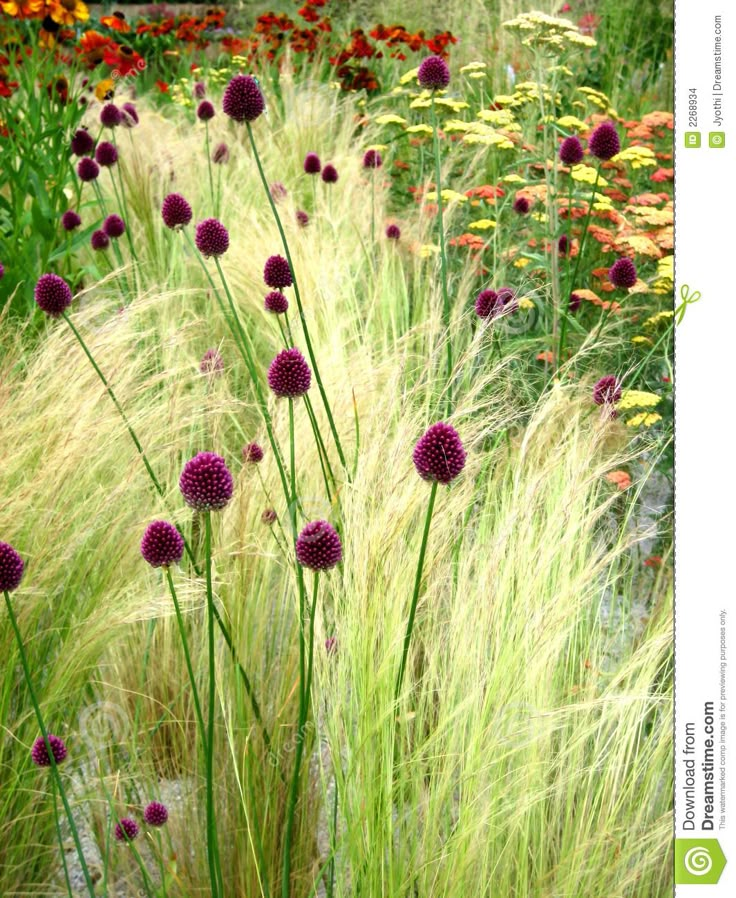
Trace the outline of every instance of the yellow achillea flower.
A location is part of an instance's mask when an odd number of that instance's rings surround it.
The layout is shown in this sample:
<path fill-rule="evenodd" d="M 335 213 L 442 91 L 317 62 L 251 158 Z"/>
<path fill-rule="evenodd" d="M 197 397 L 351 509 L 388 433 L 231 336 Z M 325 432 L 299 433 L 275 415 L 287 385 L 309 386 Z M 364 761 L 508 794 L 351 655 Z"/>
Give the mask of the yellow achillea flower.
<path fill-rule="evenodd" d="M 530 258 L 520 257 L 513 262 L 514 267 L 522 269 L 528 266 L 531 262 Z M 533 303 L 529 298 L 524 298 L 518 301 L 519 308 L 524 309 L 530 309 L 535 307 Z"/>
<path fill-rule="evenodd" d="M 399 83 L 402 85 L 417 81 L 419 67 L 417 66 L 406 73 L 399 79 Z"/>
<path fill-rule="evenodd" d="M 624 390 L 620 399 L 616 406 L 619 410 L 626 410 L 634 408 L 651 408 L 656 406 L 661 401 L 661 397 L 656 394 L 644 391 L 634 390 Z"/>
<path fill-rule="evenodd" d="M 435 105 L 450 109 L 455 112 L 457 112 L 463 109 L 469 108 L 469 104 L 464 101 L 457 100 L 450 98 L 444 98 L 440 97 L 435 100 Z"/>
<path fill-rule="evenodd" d="M 402 125 L 407 123 L 406 119 L 398 115 L 389 113 L 379 116 L 375 120 L 378 125 L 396 124 Z"/>
<path fill-rule="evenodd" d="M 470 73 L 468 77 L 474 79 L 479 79 L 486 78 L 487 74 L 484 72 L 477 71 L 479 72 Z"/>
<path fill-rule="evenodd" d="M 473 61 L 462 66 L 459 71 L 462 73 L 471 72 L 483 69 L 487 67 L 486 63 L 479 61 Z"/>
<path fill-rule="evenodd" d="M 642 335 L 638 335 L 631 338 L 632 344 L 638 345 L 642 345 L 653 346 L 653 341 L 649 338 Z"/>
<path fill-rule="evenodd" d="M 68 26 L 73 25 L 76 21 L 83 22 L 88 20 L 89 16 L 89 11 L 86 5 L 80 0 L 52 0 L 48 5 L 48 11 L 53 21 L 59 24 Z"/>
<path fill-rule="evenodd" d="M 482 109 L 477 114 L 478 118 L 487 123 L 499 127 L 506 127 L 515 123 L 515 119 L 513 113 L 508 109 L 492 110 Z"/>
<path fill-rule="evenodd" d="M 468 203 L 468 197 L 449 188 L 446 188 L 441 191 L 442 200 L 446 202 Z M 430 202 L 433 202 L 437 200 L 437 191 L 430 191 L 425 195 L 425 199 Z"/>
<path fill-rule="evenodd" d="M 596 182 L 596 170 L 592 167 L 582 163 L 572 167 L 571 174 L 572 179 L 582 183 L 593 184 Z M 597 183 L 599 187 L 604 187 L 608 186 L 608 182 L 599 174 Z"/>
<path fill-rule="evenodd" d="M 466 132 L 471 130 L 471 123 L 465 122 L 461 120 L 455 120 L 451 119 L 443 124 L 443 131 L 448 133 L 455 132 Z"/>
<path fill-rule="evenodd" d="M 432 127 L 426 124 L 418 124 L 410 126 L 405 129 L 408 133 L 422 134 L 427 134 L 432 135 L 433 131 Z"/>
<path fill-rule="evenodd" d="M 469 222 L 468 227 L 469 229 L 478 230 L 485 230 L 496 227 L 496 222 L 486 218 Z"/>
<path fill-rule="evenodd" d="M 622 249 L 627 245 L 639 255 L 645 255 L 654 258 L 659 259 L 662 252 L 651 239 L 643 235 L 632 235 L 623 237 L 616 241 L 616 249 Z"/>
<path fill-rule="evenodd" d="M 420 245 L 417 251 L 418 256 L 425 259 L 434 256 L 438 255 L 440 251 L 440 247 L 433 244 Z"/>
<path fill-rule="evenodd" d="M 638 169 L 649 166 L 654 167 L 658 164 L 653 150 L 649 148 L 634 145 L 626 148 L 612 158 L 612 162 L 630 162 L 633 169 Z"/>
<path fill-rule="evenodd" d="M 660 324 L 668 321 L 674 317 L 674 310 L 664 310 L 650 317 L 643 322 L 643 327 L 654 328 Z"/>
<path fill-rule="evenodd" d="M 662 419 L 662 416 L 656 413 L 650 413 L 642 412 L 625 421 L 628 427 L 635 427 L 639 426 L 650 427 Z"/>
<path fill-rule="evenodd" d="M 596 42 L 593 38 L 581 33 L 579 27 L 567 19 L 554 17 L 538 10 L 521 14 L 510 20 L 503 23 L 503 27 L 516 32 L 522 40 L 522 44 L 529 47 L 536 47 L 553 51 L 561 51 L 575 46 L 588 47 L 596 47 Z"/>
<path fill-rule="evenodd" d="M 526 183 L 525 179 L 518 175 L 519 174 L 512 173 L 501 178 L 502 181 L 506 183 L 515 183 L 524 184 Z"/>
<path fill-rule="evenodd" d="M 505 106 L 515 103 L 515 99 L 513 95 L 496 95 L 493 99 L 494 105 Z"/>
<path fill-rule="evenodd" d="M 422 109 L 431 107 L 431 99 L 425 99 L 420 97 L 412 101 L 410 105 L 410 109 Z"/>
<path fill-rule="evenodd" d="M 557 124 L 561 127 L 570 130 L 583 131 L 587 130 L 588 125 L 580 119 L 572 115 L 566 115 L 557 119 Z"/>

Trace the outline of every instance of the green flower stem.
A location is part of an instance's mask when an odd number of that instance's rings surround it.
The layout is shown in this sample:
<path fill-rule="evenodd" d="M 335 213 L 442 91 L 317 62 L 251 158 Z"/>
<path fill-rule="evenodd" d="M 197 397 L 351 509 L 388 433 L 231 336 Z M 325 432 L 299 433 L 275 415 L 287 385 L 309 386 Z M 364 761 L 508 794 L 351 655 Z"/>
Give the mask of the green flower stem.
<path fill-rule="evenodd" d="M 166 565 L 165 572 L 167 581 L 175 610 L 177 622 L 191 688 L 195 711 L 204 749 L 206 755 L 207 741 L 207 735 L 197 685 L 190 654 L 184 621 L 173 580 L 170 567 Z"/>
<path fill-rule="evenodd" d="M 420 551 L 412 600 L 408 622 L 404 640 L 402 658 L 396 683 L 394 702 L 398 702 L 404 676 L 419 595 L 428 539 L 438 485 L 438 481 L 433 481 L 429 501 Z"/>
<path fill-rule="evenodd" d="M 117 188 L 116 191 L 116 197 L 121 206 L 125 220 L 126 228 L 126 234 L 131 254 L 134 260 L 138 262 L 130 231 L 130 218 L 127 205 L 127 201 L 122 169 L 120 161 L 119 160 L 113 168 L 117 170 L 120 183 L 120 197 L 117 197 Z M 117 150 L 117 142 L 115 136 L 115 131 L 113 128 L 112 141 Z M 113 184 L 115 187 L 115 179 L 113 174 Z"/>
<path fill-rule="evenodd" d="M 220 868 L 214 797 L 214 756 L 216 683 L 215 670 L 214 613 L 214 602 L 212 586 L 212 560 L 211 543 L 212 539 L 211 514 L 208 509 L 204 514 L 205 530 L 205 556 L 207 612 L 208 662 L 208 709 L 206 759 L 207 850 L 211 885 L 213 898 L 218 898 L 222 893 L 222 874 Z"/>
<path fill-rule="evenodd" d="M 435 173 L 438 213 L 438 225 L 440 245 L 441 265 L 441 279 L 443 300 L 442 319 L 445 332 L 447 351 L 447 413 L 451 412 L 452 400 L 452 387 L 451 382 L 453 366 L 453 354 L 451 334 L 451 313 L 448 287 L 447 260 L 443 215 L 440 150 L 438 124 L 435 103 L 434 91 L 431 98 L 431 115 L 433 134 L 433 145 L 435 161 Z"/>
<path fill-rule="evenodd" d="M 250 123 L 246 122 L 250 142 L 263 187 L 269 201 L 271 208 L 281 239 L 283 247 L 291 272 L 293 280 L 293 287 L 308 353 L 312 367 L 341 463 L 350 482 L 350 475 L 329 402 L 323 384 L 309 334 L 306 317 L 302 303 L 297 279 L 286 236 L 274 201 L 269 188 L 255 142 Z"/>
<path fill-rule="evenodd" d="M 74 898 L 70 881 L 66 856 L 59 818 L 57 795 L 55 780 L 51 778 L 51 786 L 54 814 L 55 829 L 59 845 L 60 853 L 66 886 L 69 898 Z"/>
<path fill-rule="evenodd" d="M 86 886 L 91 898 L 95 898 L 95 889 L 87 866 L 78 832 L 48 736 L 48 734 L 33 686 L 22 637 L 10 598 L 9 593 L 4 589 L 3 593 L 8 614 L 18 647 L 22 667 L 26 683 L 40 731 L 45 743 L 50 762 L 51 773 L 62 801 L 79 859 Z"/>
<path fill-rule="evenodd" d="M 158 495 L 165 501 L 165 491 L 157 478 L 134 430 L 109 384 L 78 331 L 65 311 L 63 316 L 107 391 L 123 421 L 141 458 Z M 262 718 L 261 711 L 248 675 L 238 658 L 236 647 L 228 628 L 218 610 L 214 608 L 215 618 L 238 670 L 251 703 L 255 717 L 259 725 L 267 749 L 271 751 L 271 740 Z M 201 569 L 197 563 L 195 555 L 189 543 L 181 529 L 177 525 L 177 529 L 182 537 L 185 550 L 197 575 L 201 577 Z"/>
<path fill-rule="evenodd" d="M 205 146 L 207 159 L 210 190 L 213 206 L 213 214 L 218 215 L 218 207 L 214 184 L 212 168 L 212 161 L 210 151 L 210 143 L 208 122 L 205 121 Z"/>

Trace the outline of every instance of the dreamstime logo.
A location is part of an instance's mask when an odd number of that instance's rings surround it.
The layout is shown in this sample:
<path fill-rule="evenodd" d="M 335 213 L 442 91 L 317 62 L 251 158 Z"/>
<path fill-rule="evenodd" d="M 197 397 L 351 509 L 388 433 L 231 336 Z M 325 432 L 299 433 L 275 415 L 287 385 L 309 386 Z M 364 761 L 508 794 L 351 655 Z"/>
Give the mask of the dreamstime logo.
<path fill-rule="evenodd" d="M 129 721 L 124 709 L 113 702 L 103 701 L 89 706 L 80 713 L 78 721 L 78 731 L 88 751 L 90 763 L 94 764 L 97 760 L 98 754 L 111 744 L 118 744 L 127 737 Z"/>
<path fill-rule="evenodd" d="M 703 846 L 695 846 L 686 852 L 683 863 L 687 872 L 694 876 L 704 876 L 708 874 L 712 868 L 713 864 L 709 849 Z"/>
<path fill-rule="evenodd" d="M 110 76 L 113 81 L 117 81 L 127 76 L 137 77 L 138 74 L 146 69 L 147 65 L 145 59 L 139 58 L 133 63 L 131 67 L 124 72 L 122 72 L 118 69 L 113 69 Z"/>

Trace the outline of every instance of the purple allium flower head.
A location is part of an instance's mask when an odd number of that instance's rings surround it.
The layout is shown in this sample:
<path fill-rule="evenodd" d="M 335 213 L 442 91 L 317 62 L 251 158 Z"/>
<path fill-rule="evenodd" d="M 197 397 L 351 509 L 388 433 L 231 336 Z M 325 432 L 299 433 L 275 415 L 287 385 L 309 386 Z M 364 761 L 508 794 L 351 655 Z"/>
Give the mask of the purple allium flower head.
<path fill-rule="evenodd" d="M 219 257 L 225 253 L 229 246 L 229 235 L 227 230 L 220 221 L 214 218 L 208 218 L 197 224 L 195 234 L 195 243 L 202 255 L 207 256 Z"/>
<path fill-rule="evenodd" d="M 319 156 L 313 152 L 308 152 L 305 157 L 303 165 L 304 173 L 311 175 L 315 175 L 319 174 L 322 168 Z"/>
<path fill-rule="evenodd" d="M 566 234 L 562 234 L 558 239 L 557 246 L 559 256 L 567 256 L 569 249 L 569 240 Z"/>
<path fill-rule="evenodd" d="M 582 162 L 584 155 L 582 144 L 577 136 L 569 136 L 563 140 L 560 146 L 559 153 L 560 159 L 565 165 L 572 166 L 576 165 Z"/>
<path fill-rule="evenodd" d="M 24 563 L 15 549 L 10 545 L 4 542 L 0 542 L 0 592 L 10 592 L 15 590 L 18 586 L 21 580 L 24 569 Z"/>
<path fill-rule="evenodd" d="M 261 462 L 264 456 L 264 452 L 261 446 L 257 442 L 252 442 L 243 447 L 242 453 L 243 461 L 246 463 L 251 463 L 256 464 Z"/>
<path fill-rule="evenodd" d="M 445 60 L 440 56 L 434 56 L 426 57 L 419 66 L 418 77 L 419 85 L 425 89 L 432 90 L 443 89 L 447 87 L 450 81 L 450 73 L 449 68 Z"/>
<path fill-rule="evenodd" d="M 75 210 L 67 210 L 62 216 L 61 223 L 64 230 L 68 231 L 72 231 L 81 225 L 81 218 Z"/>
<path fill-rule="evenodd" d="M 280 255 L 273 255 L 267 259 L 264 268 L 264 280 L 267 286 L 277 289 L 281 289 L 292 286 L 293 280 L 289 264 L 287 260 Z"/>
<path fill-rule="evenodd" d="M 379 152 L 374 149 L 368 149 L 364 155 L 363 160 L 363 168 L 378 168 L 382 166 L 382 158 Z"/>
<path fill-rule="evenodd" d="M 161 211 L 163 220 L 166 226 L 171 229 L 179 228 L 187 225 L 191 222 L 192 216 L 192 211 L 191 207 L 185 198 L 177 193 L 171 193 L 164 198 Z"/>
<path fill-rule="evenodd" d="M 144 820 L 149 826 L 159 827 L 163 826 L 168 820 L 168 811 L 165 805 L 159 802 L 151 801 L 144 810 Z"/>
<path fill-rule="evenodd" d="M 590 136 L 588 142 L 588 148 L 591 154 L 602 160 L 609 160 L 620 152 L 620 141 L 618 133 L 612 122 L 608 121 L 602 123 L 596 127 Z"/>
<path fill-rule="evenodd" d="M 119 126 L 122 122 L 122 112 L 114 103 L 106 103 L 103 107 L 100 113 L 100 121 L 103 126 L 113 128 Z"/>
<path fill-rule="evenodd" d="M 307 227 L 309 223 L 309 216 L 307 212 L 303 210 L 298 210 L 295 217 L 298 225 L 303 228 Z"/>
<path fill-rule="evenodd" d="M 262 513 L 261 518 L 262 523 L 270 526 L 277 521 L 277 515 L 274 509 L 270 508 L 266 508 Z"/>
<path fill-rule="evenodd" d="M 201 360 L 199 369 L 202 374 L 209 375 L 216 375 L 221 374 L 224 370 L 224 363 L 220 352 L 215 348 L 210 348 L 205 353 Z"/>
<path fill-rule="evenodd" d="M 206 88 L 204 82 L 197 82 L 194 84 L 193 93 L 194 99 L 200 100 L 204 98 L 206 94 Z"/>
<path fill-rule="evenodd" d="M 466 459 L 466 453 L 457 431 L 450 425 L 443 422 L 438 422 L 430 427 L 415 445 L 413 453 L 413 459 L 416 470 L 423 479 L 448 484 L 463 471 Z"/>
<path fill-rule="evenodd" d="M 118 151 L 113 143 L 106 141 L 102 141 L 97 146 L 95 153 L 95 158 L 98 164 L 103 167 L 109 167 L 115 164 L 118 160 Z"/>
<path fill-rule="evenodd" d="M 34 743 L 31 752 L 31 757 L 34 764 L 39 767 L 51 767 L 51 760 L 46 743 L 43 736 L 39 736 Z M 62 739 L 48 732 L 47 735 L 55 763 L 59 764 L 64 761 L 67 756 L 67 749 Z"/>
<path fill-rule="evenodd" d="M 196 113 L 197 117 L 200 121 L 206 122 L 215 117 L 215 109 L 212 103 L 208 100 L 202 100 L 198 106 Z"/>
<path fill-rule="evenodd" d="M 212 155 L 212 161 L 216 164 L 226 164 L 229 160 L 230 154 L 227 146 L 224 142 L 220 142 L 215 148 Z"/>
<path fill-rule="evenodd" d="M 322 170 L 321 177 L 323 182 L 329 184 L 337 182 L 338 178 L 338 173 L 336 168 L 332 163 L 327 163 Z"/>
<path fill-rule="evenodd" d="M 337 649 L 337 640 L 335 636 L 332 636 L 325 640 L 325 649 L 328 654 L 333 654 Z"/>
<path fill-rule="evenodd" d="M 272 390 L 277 396 L 293 398 L 305 394 L 311 386 L 311 371 L 301 352 L 295 348 L 282 350 L 273 360 L 268 368 L 268 383 Z"/>
<path fill-rule="evenodd" d="M 317 571 L 327 570 L 337 565 L 342 559 L 342 546 L 339 536 L 331 524 L 323 520 L 318 520 L 307 524 L 303 529 L 296 540 L 296 554 L 298 562 L 304 567 Z"/>
<path fill-rule="evenodd" d="M 86 128 L 80 128 L 74 134 L 71 141 L 71 150 L 73 154 L 79 157 L 91 155 L 94 149 L 95 143 L 94 139 Z"/>
<path fill-rule="evenodd" d="M 568 309 L 570 313 L 574 313 L 578 311 L 582 303 L 582 298 L 574 292 L 570 294 L 568 305 Z"/>
<path fill-rule="evenodd" d="M 498 297 L 504 307 L 504 311 L 512 313 L 517 311 L 519 307 L 516 292 L 513 288 L 506 286 L 498 289 Z"/>
<path fill-rule="evenodd" d="M 140 547 L 141 553 L 146 562 L 154 567 L 165 567 L 179 562 L 183 556 L 184 546 L 184 540 L 176 528 L 168 522 L 163 520 L 156 520 L 149 524 L 142 539 Z"/>
<path fill-rule="evenodd" d="M 520 215 L 527 215 L 530 209 L 530 204 L 528 198 L 517 194 L 513 204 L 513 211 Z"/>
<path fill-rule="evenodd" d="M 85 182 L 90 182 L 96 179 L 99 175 L 100 169 L 95 160 L 86 156 L 79 161 L 77 168 L 77 173 L 80 179 Z"/>
<path fill-rule="evenodd" d="M 393 240 L 399 240 L 401 236 L 401 231 L 399 227 L 395 224 L 391 224 L 386 227 L 385 235 L 388 239 Z"/>
<path fill-rule="evenodd" d="M 115 826 L 114 835 L 116 840 L 120 842 L 133 841 L 139 834 L 139 826 L 132 818 L 121 818 L 120 822 Z"/>
<path fill-rule="evenodd" d="M 264 306 L 266 310 L 275 314 L 281 314 L 287 312 L 289 304 L 285 295 L 279 291 L 271 291 L 266 296 L 264 302 Z"/>
<path fill-rule="evenodd" d="M 92 248 L 96 251 L 102 251 L 108 248 L 110 241 L 109 237 L 104 230 L 98 229 L 92 233 L 90 241 Z"/>
<path fill-rule="evenodd" d="M 217 510 L 225 507 L 231 499 L 233 491 L 233 478 L 222 457 L 212 452 L 201 452 L 186 464 L 180 477 L 179 488 L 187 504 L 196 510 L 201 511 Z"/>
<path fill-rule="evenodd" d="M 275 182 L 269 186 L 271 196 L 274 202 L 278 202 L 286 198 L 288 194 L 286 187 L 280 182 Z"/>
<path fill-rule="evenodd" d="M 593 391 L 593 400 L 598 405 L 613 405 L 621 399 L 622 392 L 621 385 L 617 378 L 612 375 L 608 375 L 601 378 L 595 385 Z"/>
<path fill-rule="evenodd" d="M 34 290 L 35 300 L 40 309 L 53 318 L 60 316 L 72 302 L 72 291 L 64 280 L 56 274 L 44 274 L 39 279 Z"/>
<path fill-rule="evenodd" d="M 232 78 L 223 95 L 223 112 L 237 122 L 252 122 L 265 111 L 265 101 L 257 81 L 250 75 L 237 75 Z"/>
<path fill-rule="evenodd" d="M 121 106 L 122 125 L 128 128 L 136 127 L 139 123 L 139 118 L 136 107 L 131 102 L 126 102 Z"/>
<path fill-rule="evenodd" d="M 616 260 L 608 272 L 609 279 L 612 284 L 617 287 L 627 289 L 633 287 L 637 281 L 637 271 L 635 265 L 628 257 L 623 257 Z"/>
<path fill-rule="evenodd" d="M 503 310 L 503 303 L 499 298 L 497 292 L 491 289 L 485 289 L 478 294 L 475 303 L 475 311 L 478 317 L 486 319 L 489 318 L 494 318 L 501 314 Z"/>
<path fill-rule="evenodd" d="M 122 218 L 115 214 L 110 214 L 105 220 L 103 224 L 103 229 L 106 235 L 111 238 L 114 239 L 121 237 L 125 232 L 125 224 Z"/>

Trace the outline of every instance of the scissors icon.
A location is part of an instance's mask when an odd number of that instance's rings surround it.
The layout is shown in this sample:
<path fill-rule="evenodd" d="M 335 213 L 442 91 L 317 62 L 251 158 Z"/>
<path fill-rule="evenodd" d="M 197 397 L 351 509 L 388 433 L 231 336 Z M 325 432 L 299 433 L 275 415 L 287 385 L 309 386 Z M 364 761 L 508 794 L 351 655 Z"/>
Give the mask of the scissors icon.
<path fill-rule="evenodd" d="M 691 295 L 689 286 L 687 284 L 683 284 L 680 290 L 680 295 L 682 300 L 681 304 L 676 307 L 675 311 L 676 323 L 679 325 L 683 320 L 685 312 L 687 306 L 695 303 L 700 300 L 702 296 L 700 291 L 694 291 Z"/>

